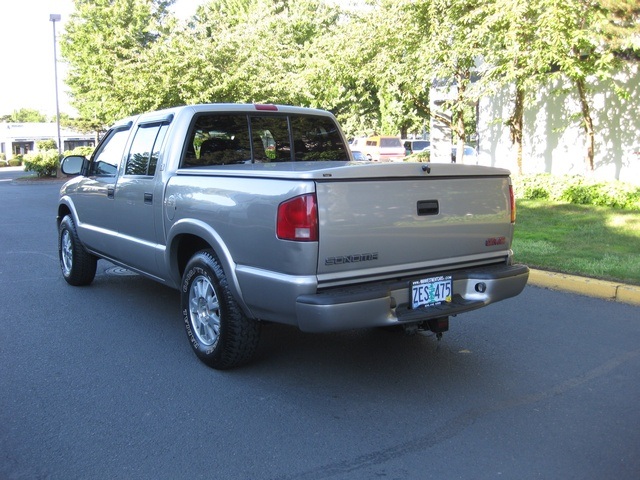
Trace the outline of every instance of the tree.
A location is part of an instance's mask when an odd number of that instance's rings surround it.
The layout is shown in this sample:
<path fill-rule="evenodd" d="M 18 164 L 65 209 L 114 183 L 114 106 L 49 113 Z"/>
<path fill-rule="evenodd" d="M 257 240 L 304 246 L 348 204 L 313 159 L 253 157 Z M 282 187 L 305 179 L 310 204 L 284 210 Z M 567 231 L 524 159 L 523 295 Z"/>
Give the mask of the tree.
<path fill-rule="evenodd" d="M 402 137 L 406 137 L 408 132 L 422 130 L 432 113 L 429 104 L 429 95 L 434 79 L 428 67 L 426 56 L 432 38 L 429 33 L 433 25 L 430 8 L 433 2 L 405 0 L 400 1 L 384 0 L 374 15 L 369 15 L 370 19 L 379 27 L 374 30 L 376 36 L 373 65 L 379 93 L 383 132 L 396 134 L 399 130 Z"/>
<path fill-rule="evenodd" d="M 353 10 L 336 10 L 339 19 L 328 27 L 310 46 L 307 56 L 307 63 L 304 73 L 310 92 L 310 107 L 329 109 L 334 113 L 348 136 L 365 136 L 380 130 L 380 99 L 378 95 L 379 90 L 374 62 L 378 45 L 374 43 L 375 36 L 374 31 L 376 23 L 369 21 L 361 11 Z"/>
<path fill-rule="evenodd" d="M 311 56 L 312 62 L 307 70 L 315 102 L 335 112 L 347 133 L 355 136 L 375 133 L 394 134 L 400 133 L 403 137 L 409 132 L 420 132 L 430 116 L 428 97 L 432 78 L 424 68 L 424 53 L 429 22 L 428 9 L 429 2 L 379 0 L 369 4 L 366 8 L 340 10 L 340 17 L 335 27 L 314 44 L 315 50 Z"/>
<path fill-rule="evenodd" d="M 46 115 L 43 114 L 36 110 L 30 109 L 22 108 L 5 117 L 5 121 L 16 123 L 38 123 L 47 122 Z"/>
<path fill-rule="evenodd" d="M 546 43 L 546 36 L 541 34 L 539 22 L 541 12 L 547 12 L 550 7 L 545 0 L 498 0 L 486 3 L 486 9 L 480 13 L 482 19 L 477 33 L 481 39 L 483 64 L 480 71 L 481 77 L 477 95 L 490 95 L 506 86 L 511 89 L 513 96 L 513 106 L 511 114 L 505 123 L 509 128 L 511 143 L 516 146 L 516 163 L 519 174 L 523 172 L 523 142 L 524 138 L 523 121 L 525 109 L 532 96 L 547 79 L 547 75 L 552 69 L 552 59 Z"/>
<path fill-rule="evenodd" d="M 197 86 L 189 100 L 204 101 L 267 102 L 308 105 L 311 99 L 304 71 L 309 62 L 308 53 L 313 42 L 335 23 L 337 15 L 321 0 L 244 0 L 214 0 L 200 9 L 191 28 L 183 33 L 194 39 L 181 42 L 200 52 L 199 74 L 203 77 L 192 82 Z"/>
<path fill-rule="evenodd" d="M 72 102 L 82 118 L 95 124 L 105 126 L 122 117 L 163 106 L 166 91 L 153 89 L 156 85 L 148 80 L 156 66 L 148 62 L 150 49 L 167 31 L 167 24 L 171 24 L 167 8 L 173 1 L 157 0 L 75 0 L 75 10 L 66 26 L 66 32 L 61 39 L 61 53 L 70 66 L 66 82 L 71 92 Z"/>
<path fill-rule="evenodd" d="M 479 94 L 485 95 L 494 93 L 507 85 L 513 93 L 513 110 L 505 123 L 509 128 L 511 141 L 516 146 L 518 171 L 522 174 L 523 126 L 523 117 L 527 104 L 542 85 L 546 85 L 556 77 L 568 78 L 575 87 L 579 102 L 583 128 L 587 137 L 586 162 L 587 170 L 593 170 L 593 159 L 595 148 L 595 134 L 589 102 L 590 84 L 597 79 L 610 78 L 620 56 L 615 54 L 613 50 L 623 51 L 632 48 L 630 31 L 638 29 L 638 6 L 624 0 L 604 0 L 594 2 L 578 0 L 569 1 L 545 0 L 496 0 L 483 3 L 482 14 L 484 18 L 477 33 L 481 36 L 482 54 L 484 62 Z"/>
<path fill-rule="evenodd" d="M 457 139 L 457 160 L 461 162 L 464 151 L 465 131 L 465 109 L 473 99 L 469 92 L 473 74 L 482 49 L 481 37 L 477 33 L 484 15 L 485 3 L 480 4 L 473 0 L 432 0 L 429 10 L 431 21 L 429 32 L 430 40 L 426 51 L 427 61 L 427 67 L 435 79 L 439 80 L 440 88 L 445 89 L 454 89 L 456 98 L 445 103 L 452 112 L 452 119 L 451 128 Z"/>
<path fill-rule="evenodd" d="M 640 14 L 640 5 L 624 0 L 559 0 L 550 2 L 550 7 L 546 14 L 540 16 L 539 25 L 540 35 L 547 43 L 553 65 L 557 65 L 559 73 L 566 76 L 576 88 L 581 111 L 582 123 L 586 138 L 586 150 L 585 159 L 587 171 L 594 171 L 595 131 L 589 100 L 590 84 L 595 80 L 611 79 L 622 58 L 620 54 L 638 48 L 628 41 L 640 32 L 640 25 L 638 21 Z M 617 89 L 618 93 L 624 95 L 623 90 Z"/>
<path fill-rule="evenodd" d="M 39 151 L 53 150 L 57 150 L 57 142 L 53 139 L 45 139 L 47 140 L 42 140 L 37 142 L 37 147 Z"/>
<path fill-rule="evenodd" d="M 452 111 L 452 119 L 439 118 L 451 125 L 462 155 L 464 140 L 472 122 L 469 112 L 478 99 L 508 85 L 513 95 L 513 109 L 506 122 L 517 151 L 517 165 L 522 170 L 523 113 L 534 92 L 556 74 L 566 75 L 577 88 L 586 135 L 590 138 L 589 163 L 593 169 L 593 126 L 589 112 L 589 86 L 594 78 L 606 78 L 622 55 L 629 55 L 639 45 L 629 41 L 631 32 L 638 32 L 639 5 L 629 0 L 376 0 L 367 1 L 366 8 L 352 9 L 321 0 L 209 0 L 186 22 L 180 22 L 168 13 L 169 0 L 75 0 L 76 8 L 61 42 L 62 52 L 71 67 L 67 81 L 84 129 L 100 130 L 119 118 L 139 112 L 183 104 L 213 102 L 271 102 L 326 108 L 334 112 L 349 135 L 419 132 L 427 120 L 438 113 L 430 110 L 429 93 L 435 84 L 456 94 L 444 107 Z M 477 70 L 483 58 L 484 68 Z"/>

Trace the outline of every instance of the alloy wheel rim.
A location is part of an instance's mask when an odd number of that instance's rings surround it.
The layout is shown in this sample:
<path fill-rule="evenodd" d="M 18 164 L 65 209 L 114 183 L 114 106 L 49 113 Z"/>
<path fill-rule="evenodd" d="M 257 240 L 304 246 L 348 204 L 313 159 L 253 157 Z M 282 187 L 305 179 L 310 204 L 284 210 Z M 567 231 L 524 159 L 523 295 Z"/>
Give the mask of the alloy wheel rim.
<path fill-rule="evenodd" d="M 189 299 L 190 321 L 193 331 L 199 342 L 206 346 L 211 346 L 217 341 L 220 331 L 220 306 L 218 298 L 212 285 L 208 278 L 201 275 L 194 279 L 189 292 Z"/>
<path fill-rule="evenodd" d="M 65 229 L 62 234 L 61 243 L 61 257 L 63 269 L 64 274 L 68 276 L 71 271 L 73 263 L 73 246 L 70 235 L 69 231 Z"/>

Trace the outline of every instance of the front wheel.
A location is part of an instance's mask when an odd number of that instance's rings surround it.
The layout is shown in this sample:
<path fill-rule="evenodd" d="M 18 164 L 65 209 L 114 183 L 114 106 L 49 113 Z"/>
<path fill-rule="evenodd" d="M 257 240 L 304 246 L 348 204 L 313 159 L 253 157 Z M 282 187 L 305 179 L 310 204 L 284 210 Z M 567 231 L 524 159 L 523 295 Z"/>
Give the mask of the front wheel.
<path fill-rule="evenodd" d="M 242 365 L 251 360 L 258 345 L 260 329 L 259 322 L 248 318 L 243 312 L 231 293 L 226 276 L 217 259 L 210 250 L 204 250 L 195 254 L 188 263 L 183 275 L 181 290 L 181 300 L 185 327 L 191 345 L 199 359 L 209 366 L 218 369 L 226 369 Z"/>
<path fill-rule="evenodd" d="M 70 285 L 79 286 L 89 285 L 95 277 L 97 265 L 97 258 L 85 250 L 78 237 L 75 224 L 70 216 L 66 215 L 59 224 L 58 247 L 60 264 L 62 272 L 64 278 Z"/>

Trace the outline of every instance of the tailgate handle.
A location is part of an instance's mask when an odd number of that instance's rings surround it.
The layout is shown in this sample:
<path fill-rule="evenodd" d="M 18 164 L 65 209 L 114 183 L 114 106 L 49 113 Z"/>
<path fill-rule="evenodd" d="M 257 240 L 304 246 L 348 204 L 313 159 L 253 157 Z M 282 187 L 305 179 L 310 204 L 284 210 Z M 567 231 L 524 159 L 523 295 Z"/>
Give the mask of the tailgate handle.
<path fill-rule="evenodd" d="M 439 212 L 439 204 L 438 200 L 425 200 L 417 202 L 417 214 L 420 216 L 433 215 L 437 215 Z"/>

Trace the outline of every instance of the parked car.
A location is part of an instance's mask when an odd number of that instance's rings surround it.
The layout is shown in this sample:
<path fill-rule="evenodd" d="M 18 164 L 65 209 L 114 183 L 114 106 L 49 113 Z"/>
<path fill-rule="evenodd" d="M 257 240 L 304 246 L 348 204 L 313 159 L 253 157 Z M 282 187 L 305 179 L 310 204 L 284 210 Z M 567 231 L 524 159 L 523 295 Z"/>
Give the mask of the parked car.
<path fill-rule="evenodd" d="M 349 142 L 349 146 L 352 151 L 362 151 L 366 143 L 366 137 L 357 137 L 359 138 L 355 138 Z"/>
<path fill-rule="evenodd" d="M 404 144 L 406 155 L 410 155 L 415 153 L 419 153 L 426 150 L 430 147 L 430 141 L 426 140 L 418 139 L 412 140 L 404 140 Z"/>
<path fill-rule="evenodd" d="M 355 161 L 369 161 L 369 160 L 363 152 L 356 150 L 352 150 L 351 152 Z"/>
<path fill-rule="evenodd" d="M 366 139 L 366 143 L 362 152 L 372 161 L 379 162 L 403 161 L 405 156 L 405 149 L 399 137 L 387 136 L 373 136 Z"/>
<path fill-rule="evenodd" d="M 473 165 L 477 164 L 477 159 L 478 155 L 477 151 L 474 147 L 469 145 L 465 145 L 464 148 L 462 163 L 465 164 L 471 164 Z M 452 163 L 457 163 L 457 146 L 453 146 L 451 152 L 451 159 Z"/>

